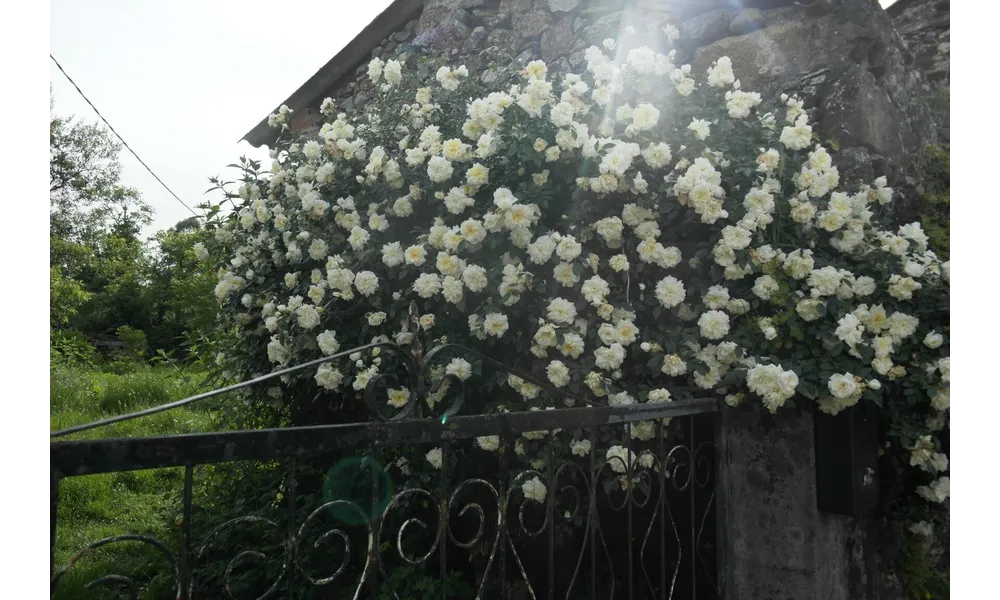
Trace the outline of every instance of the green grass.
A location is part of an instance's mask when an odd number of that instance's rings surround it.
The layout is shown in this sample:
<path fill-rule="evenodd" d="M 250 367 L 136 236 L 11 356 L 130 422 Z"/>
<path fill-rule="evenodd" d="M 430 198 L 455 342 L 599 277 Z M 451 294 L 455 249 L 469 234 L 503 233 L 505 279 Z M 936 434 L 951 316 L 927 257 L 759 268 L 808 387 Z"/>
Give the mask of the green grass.
<path fill-rule="evenodd" d="M 183 484 L 183 469 L 176 468 L 81 476 L 64 479 L 60 484 L 55 559 L 56 569 L 69 563 L 74 553 L 95 541 L 115 535 L 136 534 L 152 537 L 166 543 L 175 553 L 180 532 L 177 499 Z M 58 369 L 50 373 L 50 427 L 52 431 L 173 401 L 200 392 L 198 374 L 182 374 L 168 367 L 137 367 L 134 371 L 124 374 L 104 373 L 96 370 Z M 85 592 L 82 588 L 86 583 L 111 573 L 132 577 L 140 589 L 140 597 L 151 598 L 165 597 L 170 585 L 168 561 L 151 546 L 138 542 L 120 542 L 96 549 L 82 557 L 63 576 L 56 598 L 77 599 L 116 597 L 114 590 L 99 586 Z M 211 414 L 208 406 L 181 408 L 72 435 L 62 440 L 138 437 L 211 430 Z"/>

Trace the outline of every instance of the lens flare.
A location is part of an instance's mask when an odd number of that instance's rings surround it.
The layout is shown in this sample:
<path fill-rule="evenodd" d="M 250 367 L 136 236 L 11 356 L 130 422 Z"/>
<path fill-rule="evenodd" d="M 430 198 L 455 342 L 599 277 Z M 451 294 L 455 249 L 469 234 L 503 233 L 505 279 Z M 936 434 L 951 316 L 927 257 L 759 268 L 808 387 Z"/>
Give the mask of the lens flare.
<path fill-rule="evenodd" d="M 389 504 L 393 494 L 393 483 L 390 476 L 382 464 L 377 462 L 369 456 L 344 458 L 328 470 L 323 486 L 324 503 L 339 501 L 349 502 L 360 508 L 361 512 L 344 504 L 337 504 L 329 507 L 331 514 L 340 521 L 349 525 L 358 525 L 375 520 Z"/>

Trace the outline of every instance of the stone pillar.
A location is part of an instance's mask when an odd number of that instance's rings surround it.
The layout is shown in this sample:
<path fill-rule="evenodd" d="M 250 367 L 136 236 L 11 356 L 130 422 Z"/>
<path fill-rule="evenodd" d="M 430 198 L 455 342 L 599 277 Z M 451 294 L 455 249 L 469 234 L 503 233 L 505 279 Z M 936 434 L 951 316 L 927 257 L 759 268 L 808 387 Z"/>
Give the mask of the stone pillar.
<path fill-rule="evenodd" d="M 849 517 L 819 512 L 817 508 L 813 416 L 805 400 L 800 407 L 780 411 L 774 416 L 755 405 L 723 410 L 718 445 L 719 467 L 719 527 L 722 532 L 719 576 L 724 599 L 795 600 L 885 600 L 899 597 L 894 590 L 883 587 L 870 523 Z"/>

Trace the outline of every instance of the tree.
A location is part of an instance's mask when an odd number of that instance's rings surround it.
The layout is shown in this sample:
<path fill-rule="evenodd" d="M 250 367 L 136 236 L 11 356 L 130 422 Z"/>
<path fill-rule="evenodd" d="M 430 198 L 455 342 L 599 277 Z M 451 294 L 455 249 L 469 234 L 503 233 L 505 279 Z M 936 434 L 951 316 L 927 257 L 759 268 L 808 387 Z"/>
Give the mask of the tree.
<path fill-rule="evenodd" d="M 137 240 L 122 236 L 110 234 L 101 236 L 91 245 L 92 255 L 84 280 L 89 290 L 94 294 L 87 311 L 87 329 L 99 333 L 111 333 L 122 325 L 128 325 L 136 329 L 148 329 L 150 322 L 152 300 L 148 292 L 148 259 L 143 244 Z"/>
<path fill-rule="evenodd" d="M 142 228 L 152 222 L 153 208 L 143 200 L 139 191 L 121 183 L 122 167 L 118 157 L 122 146 L 103 127 L 54 115 L 50 120 L 50 299 L 54 326 L 72 326 L 90 334 L 114 332 L 121 324 L 143 329 L 147 324 L 146 257 L 140 235 Z"/>
<path fill-rule="evenodd" d="M 88 302 L 92 296 L 77 280 L 65 277 L 59 267 L 50 267 L 50 327 L 68 326 L 71 318 L 77 314 L 80 308 Z"/>
<path fill-rule="evenodd" d="M 54 115 L 50 121 L 50 318 L 52 329 L 78 329 L 82 336 L 121 335 L 122 330 L 144 334 L 152 351 L 178 349 L 186 336 L 207 334 L 213 328 L 217 305 L 211 295 L 216 281 L 211 267 L 195 255 L 195 244 L 211 238 L 199 217 L 187 218 L 145 242 L 140 239 L 142 228 L 151 223 L 153 211 L 136 189 L 121 184 L 122 167 L 118 157 L 123 146 L 100 126 Z"/>
<path fill-rule="evenodd" d="M 122 145 L 114 139 L 108 131 L 99 125 L 74 121 L 70 118 L 54 116 L 50 119 L 50 233 L 77 242 L 85 242 L 102 233 L 111 233 L 137 238 L 141 228 L 152 222 L 153 208 L 143 201 L 138 190 L 121 183 L 122 166 L 118 158 Z"/>
<path fill-rule="evenodd" d="M 212 291 L 216 283 L 214 271 L 204 263 L 198 260 L 193 249 L 196 243 L 206 241 L 209 235 L 198 219 L 192 218 L 177 223 L 173 228 L 158 232 L 154 237 L 155 244 L 149 264 L 150 295 L 153 303 L 153 326 L 148 333 L 151 346 L 155 348 L 173 347 L 184 333 L 208 333 L 214 324 L 215 315 L 218 307 L 212 296 Z"/>

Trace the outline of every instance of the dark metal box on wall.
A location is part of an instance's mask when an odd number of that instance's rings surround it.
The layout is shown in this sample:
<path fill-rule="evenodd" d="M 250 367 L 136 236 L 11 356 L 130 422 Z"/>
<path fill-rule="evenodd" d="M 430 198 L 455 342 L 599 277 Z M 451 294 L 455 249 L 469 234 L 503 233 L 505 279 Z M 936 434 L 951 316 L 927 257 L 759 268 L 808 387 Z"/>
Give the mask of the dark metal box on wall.
<path fill-rule="evenodd" d="M 814 423 L 817 497 L 817 506 L 821 511 L 857 517 L 870 515 L 877 506 L 879 494 L 878 477 L 878 409 L 870 403 L 863 400 L 858 404 L 834 416 L 816 410 Z"/>

